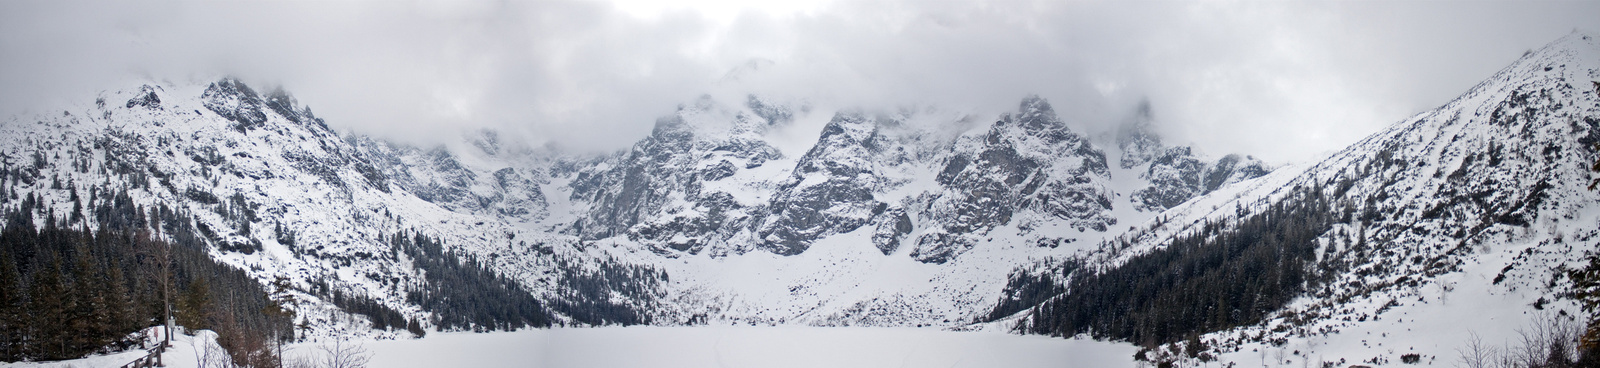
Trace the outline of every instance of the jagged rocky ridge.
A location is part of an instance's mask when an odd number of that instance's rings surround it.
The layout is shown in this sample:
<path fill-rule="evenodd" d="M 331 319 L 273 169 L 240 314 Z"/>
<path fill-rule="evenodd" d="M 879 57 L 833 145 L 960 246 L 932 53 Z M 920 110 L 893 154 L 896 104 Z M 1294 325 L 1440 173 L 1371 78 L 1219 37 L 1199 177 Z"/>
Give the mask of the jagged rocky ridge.
<path fill-rule="evenodd" d="M 1026 228 L 1040 225 L 1039 221 L 1057 221 L 1080 232 L 1088 231 L 1105 232 L 1118 221 L 1111 214 L 1113 194 L 1107 184 L 1109 173 L 1104 153 L 1093 147 L 1085 137 L 1071 132 L 1044 100 L 1031 97 L 1024 100 L 1017 113 L 1004 115 L 983 136 L 971 137 L 957 142 L 955 154 L 946 158 L 936 180 L 942 187 L 929 202 L 927 217 L 941 220 L 919 236 L 911 256 L 923 262 L 944 263 L 973 247 L 979 238 L 996 227 L 1009 224 L 1017 212 L 1034 212 L 1039 216 L 1023 217 L 1016 226 Z"/>
<path fill-rule="evenodd" d="M 1121 125 L 1117 133 L 1117 144 L 1122 153 L 1121 168 L 1126 169 L 1143 169 L 1139 174 L 1140 178 L 1148 181 L 1150 185 L 1132 192 L 1133 208 L 1143 211 L 1159 212 L 1178 205 L 1191 198 L 1207 194 L 1229 184 L 1261 176 L 1271 170 L 1262 160 L 1230 153 L 1214 162 L 1207 162 L 1189 146 L 1167 147 L 1154 131 L 1154 119 L 1148 101 L 1140 104 L 1131 122 Z"/>
<path fill-rule="evenodd" d="M 548 324 L 549 313 L 577 317 L 579 309 L 613 309 L 620 316 L 639 308 L 616 305 L 611 299 L 577 300 L 546 294 L 550 283 L 578 284 L 568 291 L 609 287 L 592 281 L 596 271 L 576 269 L 555 273 L 564 254 L 575 252 L 567 242 L 514 229 L 507 224 L 541 218 L 548 211 L 542 196 L 545 175 L 521 167 L 467 168 L 450 151 L 417 149 L 332 132 L 324 122 L 280 90 L 261 95 L 237 80 L 225 79 L 213 83 L 187 86 L 145 85 L 134 91 L 105 93 L 93 103 L 28 120 L 14 119 L 0 126 L 7 197 L 2 201 L 14 206 L 20 198 L 37 198 L 39 223 L 56 218 L 69 228 L 146 226 L 144 221 L 119 221 L 131 213 L 155 227 L 160 236 L 209 248 L 212 256 L 265 282 L 280 277 L 291 279 L 301 301 L 300 315 L 320 333 L 333 332 L 343 319 L 331 303 L 333 294 L 350 295 L 447 328 L 497 328 Z M 515 311 L 514 320 L 457 319 L 469 309 L 488 306 L 460 304 L 466 292 L 479 292 L 477 303 L 499 303 L 497 311 Z M 415 237 L 446 249 L 415 253 L 397 240 Z M 507 267 L 513 238 L 522 254 L 546 255 L 517 257 L 518 268 Z M 82 210 L 113 207 L 119 215 L 80 216 Z M 566 321 L 578 323 L 603 323 L 613 316 Z M 648 278 L 641 278 L 635 289 L 649 289 Z M 498 153 L 485 149 L 476 155 L 493 158 Z M 620 263 L 611 267 L 628 271 L 635 268 Z M 497 219 L 492 226 L 484 224 L 489 215 Z"/>
<path fill-rule="evenodd" d="M 706 96 L 659 120 L 650 135 L 627 150 L 609 155 L 575 155 L 522 145 L 490 131 L 469 132 L 458 145 L 416 147 L 335 131 L 281 88 L 263 94 L 235 79 L 190 85 L 153 85 L 102 94 L 96 102 L 0 125 L 0 157 L 15 193 L 36 195 L 51 210 L 74 211 L 69 191 L 111 187 L 127 191 L 128 204 L 137 208 L 169 208 L 185 230 L 163 236 L 192 236 L 209 246 L 212 256 L 265 282 L 281 277 L 291 280 L 304 303 L 302 314 L 325 332 L 342 323 L 333 300 L 351 296 L 439 326 L 470 329 L 476 322 L 443 317 L 435 302 L 440 275 L 447 263 L 488 270 L 484 277 L 512 280 L 560 324 L 780 323 L 959 326 L 985 314 L 1013 266 L 1068 255 L 1117 233 L 1115 225 L 1141 222 L 1162 208 L 1267 172 L 1260 162 L 1231 156 L 1210 164 L 1186 147 L 1168 148 L 1152 132 L 1140 131 L 1141 145 L 1108 157 L 1096 140 L 1071 128 L 1043 98 L 1029 97 L 995 120 L 936 109 L 819 111 L 803 103 L 749 96 L 733 106 Z M 796 149 L 777 140 L 807 128 L 799 120 L 827 117 L 809 148 Z M 1114 176 L 1127 174 L 1136 187 L 1118 187 Z M 67 225 L 100 226 L 92 215 Z M 1150 121 L 1147 107 L 1136 118 Z M 1139 201 L 1160 197 L 1159 206 Z M 908 273 L 876 272 L 897 267 Z M 771 266 L 750 271 L 752 262 Z"/>

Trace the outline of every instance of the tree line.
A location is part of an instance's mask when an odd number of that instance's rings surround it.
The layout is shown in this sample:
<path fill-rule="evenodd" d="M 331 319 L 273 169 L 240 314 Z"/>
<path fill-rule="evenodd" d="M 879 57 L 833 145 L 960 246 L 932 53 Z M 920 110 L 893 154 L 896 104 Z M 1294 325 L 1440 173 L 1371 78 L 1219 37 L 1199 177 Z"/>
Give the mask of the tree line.
<path fill-rule="evenodd" d="M 1333 226 L 1336 212 L 1320 187 L 1302 188 L 1258 213 L 1245 215 L 1231 222 L 1208 222 L 1197 232 L 1174 238 L 1169 245 L 1129 259 L 1123 265 L 1099 270 L 1069 262 L 1058 275 L 1071 275 L 1063 282 L 1049 277 L 1013 278 L 1006 294 L 1020 300 L 1043 299 L 1041 292 L 1061 291 L 1030 310 L 1029 323 L 1018 328 L 1030 333 L 1069 336 L 1087 333 L 1097 338 L 1122 340 L 1148 346 L 1180 341 L 1196 335 L 1256 323 L 1307 290 L 1308 285 L 1318 281 L 1315 267 L 1317 238 Z M 1013 303 L 998 306 L 1008 310 L 996 310 L 990 318 L 1018 309 Z"/>
<path fill-rule="evenodd" d="M 570 317 L 577 322 L 594 325 L 627 325 L 650 324 L 652 320 L 649 312 L 661 295 L 661 285 L 669 281 L 667 273 L 650 266 L 605 262 L 598 263 L 592 268 L 558 259 L 555 263 L 560 274 L 557 286 L 563 297 L 552 301 L 552 308 Z"/>
<path fill-rule="evenodd" d="M 390 244 L 396 252 L 406 255 L 423 275 L 422 283 L 406 291 L 406 301 L 432 313 L 432 323 L 438 331 L 465 330 L 479 331 L 514 330 L 526 327 L 550 327 L 552 319 L 544 304 L 519 283 L 493 270 L 470 255 L 462 256 L 445 249 L 442 242 L 419 233 L 408 236 L 402 233 L 390 237 Z M 399 322 L 385 316 L 388 312 L 368 314 L 389 324 Z"/>
<path fill-rule="evenodd" d="M 29 193 L 19 204 L 2 209 L 5 227 L 0 232 L 0 361 L 75 359 L 96 352 L 126 349 L 138 343 L 138 333 L 146 327 L 162 325 L 169 310 L 179 324 L 194 329 L 212 329 L 219 333 L 219 343 L 229 350 L 236 365 L 266 367 L 276 360 L 270 346 L 293 338 L 292 317 L 271 310 L 283 310 L 256 281 L 243 271 L 212 260 L 206 244 L 193 236 L 172 236 L 169 242 L 145 225 L 163 230 L 161 217 L 173 217 L 170 211 L 153 210 L 155 221 L 123 192 L 99 203 L 92 212 L 103 221 L 92 231 L 84 222 L 58 217 Z M 34 221 L 41 216 L 46 220 L 41 225 Z"/>

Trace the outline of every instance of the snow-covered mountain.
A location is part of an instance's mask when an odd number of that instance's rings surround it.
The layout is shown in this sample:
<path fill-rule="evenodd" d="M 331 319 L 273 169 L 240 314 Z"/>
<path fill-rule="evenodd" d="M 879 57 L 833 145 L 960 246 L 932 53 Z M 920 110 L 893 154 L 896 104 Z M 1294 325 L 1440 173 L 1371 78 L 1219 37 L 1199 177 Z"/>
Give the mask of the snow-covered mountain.
<path fill-rule="evenodd" d="M 1117 225 L 1142 222 L 1166 207 L 1268 171 L 1259 161 L 1230 156 L 1212 163 L 1186 147 L 1167 147 L 1148 128 L 1153 119 L 1147 106 L 1130 114 L 1130 137 L 1109 157 L 1101 143 L 1073 130 L 1041 97 L 1026 97 L 1015 111 L 993 119 L 934 108 L 824 111 L 805 104 L 753 96 L 732 103 L 704 97 L 657 121 L 655 130 L 628 150 L 606 155 L 573 155 L 505 140 L 493 131 L 466 132 L 456 145 L 416 147 L 336 131 L 281 89 L 260 93 L 235 79 L 196 84 L 157 83 L 101 94 L 96 100 L 38 116 L 13 118 L 0 125 L 0 160 L 7 168 L 7 203 L 32 195 L 57 214 L 81 211 L 75 192 L 91 193 L 87 207 L 105 206 L 115 193 L 126 192 L 130 206 L 168 210 L 171 232 L 191 231 L 211 247 L 213 256 L 264 281 L 287 277 L 307 301 L 326 300 L 328 285 L 346 295 L 364 296 L 412 317 L 431 315 L 408 297 L 428 272 L 397 250 L 397 238 L 420 234 L 521 283 L 562 321 L 573 323 L 781 323 L 957 326 L 988 312 L 1014 266 L 1067 256 L 1118 234 Z M 827 119 L 807 149 L 788 142 L 810 122 Z M 302 314 L 333 322 L 333 306 L 310 301 Z M 70 226 L 99 227 L 109 220 L 95 216 L 66 216 Z"/>
<path fill-rule="evenodd" d="M 1114 234 L 1113 225 L 1150 218 L 1155 212 L 1134 208 L 1134 190 L 1157 190 L 1191 183 L 1152 181 L 1138 171 L 1159 172 L 1164 162 L 1114 170 L 1103 150 L 1059 119 L 1048 102 L 1035 96 L 1024 99 L 1016 110 L 984 125 L 977 117 L 934 109 L 903 109 L 892 111 L 843 110 L 832 113 L 809 150 L 784 153 L 775 133 L 816 112 L 803 105 L 786 105 L 751 96 L 742 106 L 730 106 L 705 98 L 659 121 L 651 136 L 624 152 L 577 171 L 570 184 L 571 198 L 581 218 L 562 231 L 630 263 L 656 265 L 670 275 L 655 313 L 661 323 L 799 323 L 821 325 L 961 325 L 987 312 L 1013 266 L 1066 255 Z M 1257 161 L 1258 174 L 1246 173 L 1222 180 L 1240 181 L 1266 172 Z M 1185 160 L 1202 160 L 1183 149 Z"/>
<path fill-rule="evenodd" d="M 1152 330 L 1117 332 L 1084 324 L 1094 318 L 1074 315 L 1082 297 L 1108 294 L 1099 285 L 1137 291 L 1110 296 L 1104 302 L 1123 303 L 1131 319 L 1113 323 L 1139 324 L 1139 310 L 1160 310 L 1163 301 L 1143 301 L 1143 280 L 1164 280 L 1149 292 L 1169 300 L 1183 299 L 1184 310 L 1171 313 L 1211 332 L 1196 339 L 1231 361 L 1278 360 L 1382 364 L 1412 353 L 1427 361 L 1452 362 L 1472 333 L 1493 344 L 1514 340 L 1518 329 L 1534 328 L 1535 319 L 1584 315 L 1565 292 L 1570 284 L 1564 270 L 1582 268 L 1581 262 L 1600 248 L 1598 193 L 1588 189 L 1600 130 L 1600 38 L 1578 31 L 1528 54 L 1448 104 L 1408 118 L 1318 162 L 1281 168 L 1261 179 L 1219 189 L 1206 188 L 1210 194 L 1176 206 L 1091 254 L 1022 269 L 1005 295 L 1013 301 L 1032 300 L 1034 306 L 1007 310 L 1006 325 L 1043 333 L 1144 336 L 1143 343 L 1172 342 L 1159 336 L 1185 337 Z M 1293 292 L 1280 299 L 1261 298 L 1265 291 L 1248 291 L 1241 300 L 1223 286 L 1214 294 L 1196 295 L 1176 289 L 1224 279 L 1246 284 L 1233 260 L 1250 258 L 1257 243 L 1275 260 L 1243 274 L 1277 275 L 1277 285 Z M 1225 246 L 1236 246 L 1217 259 L 1190 262 L 1184 257 Z M 1146 153 L 1149 140 L 1132 134 L 1123 147 Z M 1269 312 L 1240 320 L 1255 308 Z M 1043 296 L 1026 290 L 1051 290 Z M 1307 213 L 1319 207 L 1325 215 Z"/>
<path fill-rule="evenodd" d="M 1576 32 L 1527 55 L 1449 104 L 1402 121 L 1318 162 L 1273 169 L 1250 156 L 1207 157 L 1194 148 L 1166 143 L 1149 103 L 1132 110 L 1112 135 L 1089 136 L 1040 97 L 1024 97 L 1015 111 L 989 117 L 937 108 L 829 109 L 754 95 L 730 102 L 704 96 L 659 119 L 650 135 L 616 154 L 578 155 L 509 141 L 492 131 L 467 132 L 453 145 L 417 147 L 336 131 L 283 90 L 260 93 L 235 79 L 193 84 L 156 83 L 102 94 L 90 102 L 0 123 L 0 205 L 43 204 L 32 216 L 72 227 L 143 226 L 103 212 L 147 213 L 161 237 L 199 239 L 215 258 L 264 282 L 285 277 L 303 302 L 294 308 L 321 334 L 364 323 L 339 311 L 331 294 L 357 295 L 411 317 L 440 317 L 419 295 L 444 272 L 414 250 L 437 240 L 464 267 L 483 267 L 517 284 L 559 322 L 575 324 L 769 324 L 994 327 L 1055 334 L 1084 334 L 1158 344 L 1192 336 L 1225 359 L 1244 361 L 1271 351 L 1299 350 L 1292 358 L 1380 362 L 1402 353 L 1449 357 L 1457 344 L 1448 334 L 1511 335 L 1529 308 L 1577 315 L 1562 275 L 1596 249 L 1597 194 L 1586 189 L 1600 131 L 1600 40 Z M 1461 324 L 1458 319 L 1487 316 L 1493 323 Z"/>
<path fill-rule="evenodd" d="M 214 83 L 182 86 L 147 85 L 126 91 L 104 93 L 92 102 L 31 119 L 14 118 L 1 126 L 10 205 L 24 197 L 35 198 L 70 227 L 121 226 L 118 216 L 83 211 L 112 206 L 138 213 L 149 212 L 152 225 L 167 238 L 193 236 L 212 247 L 214 258 L 244 270 L 264 282 L 281 276 L 292 280 L 304 299 L 325 302 L 305 304 L 301 314 L 324 326 L 335 318 L 324 294 L 328 285 L 347 293 L 369 297 L 415 316 L 419 307 L 405 303 L 407 289 L 422 284 L 421 270 L 398 252 L 390 238 L 420 232 L 452 244 L 473 243 L 490 255 L 499 247 L 508 249 L 515 232 L 501 220 L 485 226 L 477 213 L 491 213 L 509 218 L 530 218 L 546 211 L 538 192 L 529 190 L 536 174 L 519 179 L 516 171 L 476 172 L 463 168 L 452 154 L 399 147 L 333 133 L 324 122 L 280 90 L 261 94 L 236 81 L 225 79 Z M 516 274 L 542 272 L 539 267 L 527 267 Z M 530 265 L 550 260 L 528 257 Z"/>

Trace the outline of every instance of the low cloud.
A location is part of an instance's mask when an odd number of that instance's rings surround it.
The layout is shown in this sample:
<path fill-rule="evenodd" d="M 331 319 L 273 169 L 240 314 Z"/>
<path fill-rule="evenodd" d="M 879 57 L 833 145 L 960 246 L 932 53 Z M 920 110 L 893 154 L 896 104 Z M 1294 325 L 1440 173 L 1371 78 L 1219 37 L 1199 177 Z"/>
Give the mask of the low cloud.
<path fill-rule="evenodd" d="M 1085 130 L 1101 130 L 1126 116 L 1138 100 L 1150 100 L 1167 134 L 1212 152 L 1245 152 L 1276 161 L 1303 160 L 1341 147 L 1406 116 L 1441 105 L 1521 55 L 1577 28 L 1600 29 L 1599 2 L 967 2 L 845 2 L 779 12 L 734 8 L 663 7 L 645 13 L 600 2 L 139 2 L 0 2 L 0 114 L 11 115 L 90 98 L 100 89 L 127 88 L 145 80 L 197 83 L 228 74 L 258 85 L 283 86 L 336 127 L 428 145 L 465 129 L 495 128 L 535 143 L 553 142 L 579 149 L 606 150 L 621 148 L 646 135 L 656 118 L 703 94 L 759 93 L 812 100 L 825 105 L 881 107 L 931 104 L 988 115 L 1012 109 L 1022 96 L 1034 93 L 1050 98 L 1060 112 Z M 755 59 L 762 68 L 727 76 Z"/>

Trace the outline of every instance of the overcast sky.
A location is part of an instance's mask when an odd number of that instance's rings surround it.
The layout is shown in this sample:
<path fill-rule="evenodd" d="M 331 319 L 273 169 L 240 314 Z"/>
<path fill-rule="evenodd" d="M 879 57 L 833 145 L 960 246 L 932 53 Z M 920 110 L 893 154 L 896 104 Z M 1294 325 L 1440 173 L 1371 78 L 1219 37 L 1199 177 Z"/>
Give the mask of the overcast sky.
<path fill-rule="evenodd" d="M 820 105 L 880 108 L 922 103 L 969 110 L 990 119 L 1032 92 L 1050 99 L 1065 116 L 1088 128 L 1122 119 L 1140 99 L 1149 99 L 1165 133 L 1214 153 L 1242 152 L 1279 162 L 1309 159 L 1340 148 L 1406 116 L 1443 104 L 1530 50 L 1578 29 L 1600 31 L 1600 2 L 1282 2 L 1278 1 L 1118 2 L 953 2 L 894 1 L 797 3 L 764 7 L 731 0 L 661 5 L 652 1 L 592 2 L 471 2 L 449 1 L 249 2 L 230 1 L 142 2 L 4 1 L 0 3 L 0 114 L 7 116 L 92 99 L 97 90 L 136 87 L 143 79 L 187 83 L 233 74 L 256 86 L 282 85 L 335 127 L 421 143 L 468 128 L 491 127 L 534 142 L 553 142 L 584 149 L 617 149 L 645 136 L 656 118 L 704 93 L 755 93 L 813 100 Z M 724 76 L 754 59 L 766 66 L 731 83 Z"/>

